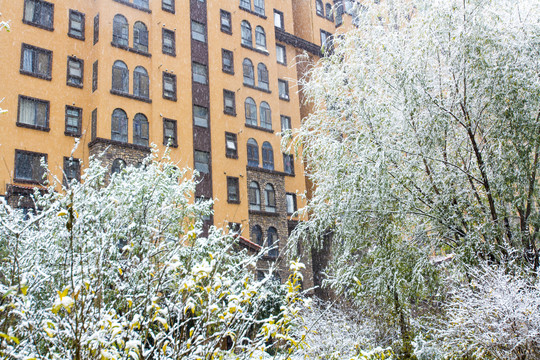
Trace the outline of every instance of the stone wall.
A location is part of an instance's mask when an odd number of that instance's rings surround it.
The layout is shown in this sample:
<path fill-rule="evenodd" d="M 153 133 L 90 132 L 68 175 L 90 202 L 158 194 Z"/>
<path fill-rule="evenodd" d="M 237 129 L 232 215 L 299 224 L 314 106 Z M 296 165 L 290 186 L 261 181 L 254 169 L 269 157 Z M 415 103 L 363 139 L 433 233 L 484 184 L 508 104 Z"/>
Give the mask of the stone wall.
<path fill-rule="evenodd" d="M 121 142 L 102 138 L 96 138 L 88 144 L 90 156 L 95 156 L 101 160 L 103 166 L 107 167 L 110 173 L 113 161 L 116 159 L 121 159 L 126 162 L 126 165 L 136 165 L 142 162 L 151 152 L 149 147 Z"/>

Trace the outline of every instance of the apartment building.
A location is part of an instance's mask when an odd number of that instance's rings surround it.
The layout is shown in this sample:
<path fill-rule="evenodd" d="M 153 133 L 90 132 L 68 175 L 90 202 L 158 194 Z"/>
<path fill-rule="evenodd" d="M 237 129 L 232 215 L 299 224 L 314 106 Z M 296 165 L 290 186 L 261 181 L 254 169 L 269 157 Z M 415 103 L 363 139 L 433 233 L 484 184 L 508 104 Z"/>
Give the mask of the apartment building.
<path fill-rule="evenodd" d="M 12 205 L 25 208 L 34 206 L 27 198 L 32 188 L 42 186 L 45 177 L 39 162 L 46 161 L 53 177 L 67 180 L 78 179 L 90 156 L 98 156 L 112 174 L 127 165 L 135 165 L 148 155 L 153 143 L 161 150 L 169 146 L 171 159 L 180 166 L 199 170 L 200 176 L 196 198 L 215 198 L 214 217 L 206 220 L 206 225 L 229 226 L 240 232 L 242 243 L 253 250 L 264 244 L 279 246 L 266 255 L 269 262 L 280 260 L 290 232 L 300 219 L 291 215 L 304 204 L 300 195 L 308 189 L 302 164 L 281 150 L 279 132 L 298 127 L 310 108 L 303 104 L 295 82 L 306 69 L 295 60 L 299 54 L 307 54 L 315 61 L 321 54 L 321 47 L 334 32 L 353 26 L 352 1 L 325 3 L 317 0 L 0 0 L 0 12 L 11 25 L 13 32 L 0 34 L 0 69 L 2 108 L 10 110 L 0 118 L 0 194 Z"/>

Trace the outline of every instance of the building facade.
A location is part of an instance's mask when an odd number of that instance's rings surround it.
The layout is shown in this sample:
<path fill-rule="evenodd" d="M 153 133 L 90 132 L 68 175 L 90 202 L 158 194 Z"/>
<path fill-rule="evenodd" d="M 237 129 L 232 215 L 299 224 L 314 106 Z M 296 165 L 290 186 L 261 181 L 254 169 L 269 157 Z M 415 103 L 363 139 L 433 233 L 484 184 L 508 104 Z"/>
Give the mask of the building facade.
<path fill-rule="evenodd" d="M 319 0 L 0 0 L 0 11 L 4 20 L 9 20 L 13 31 L 0 34 L 0 69 L 2 108 L 9 110 L 0 118 L 0 193 L 12 206 L 33 207 L 27 196 L 33 187 L 42 186 L 44 173 L 39 162 L 46 161 L 52 175 L 60 179 L 78 179 L 90 156 L 98 156 L 112 173 L 127 165 L 135 165 L 148 155 L 152 142 L 162 149 L 169 145 L 171 159 L 180 166 L 197 169 L 201 175 L 195 197 L 215 198 L 214 215 L 206 224 L 238 228 L 246 246 L 256 249 L 259 244 L 278 244 L 278 248 L 266 254 L 269 262 L 282 258 L 288 235 L 299 219 L 291 214 L 304 203 L 300 195 L 307 190 L 303 164 L 281 151 L 279 132 L 298 126 L 310 109 L 304 104 L 295 82 L 306 69 L 295 60 L 299 54 L 307 54 L 315 61 L 321 54 L 321 47 L 332 34 L 351 25 L 353 17 L 347 15 L 354 2 L 324 3 Z"/>

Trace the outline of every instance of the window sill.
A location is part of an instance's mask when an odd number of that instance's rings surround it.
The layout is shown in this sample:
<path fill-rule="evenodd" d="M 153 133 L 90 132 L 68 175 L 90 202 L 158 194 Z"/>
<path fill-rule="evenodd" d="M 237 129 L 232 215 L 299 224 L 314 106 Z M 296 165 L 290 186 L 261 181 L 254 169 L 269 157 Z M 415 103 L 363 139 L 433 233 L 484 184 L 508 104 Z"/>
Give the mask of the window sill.
<path fill-rule="evenodd" d="M 164 8 L 162 5 L 162 10 L 169 13 L 174 14 L 175 14 L 175 9 L 170 9 Z"/>
<path fill-rule="evenodd" d="M 79 36 L 68 33 L 68 35 L 67 33 L 68 37 L 79 40 L 84 41 L 85 41 L 85 36 Z"/>
<path fill-rule="evenodd" d="M 278 64 L 285 66 L 287 66 L 287 64 L 288 63 L 284 62 L 277 61 Z"/>
<path fill-rule="evenodd" d="M 74 133 L 66 131 L 64 133 L 65 136 L 69 136 L 78 138 L 81 137 L 82 134 L 80 133 Z"/>
<path fill-rule="evenodd" d="M 262 172 L 275 175 L 282 176 L 289 176 L 289 174 L 286 174 L 286 173 L 274 170 L 264 169 L 266 168 L 256 167 L 247 165 L 246 168 L 246 170 L 251 171 L 255 171 Z"/>
<path fill-rule="evenodd" d="M 66 85 L 69 86 L 81 89 L 83 89 L 83 84 L 78 84 L 72 83 L 68 81 L 66 81 Z"/>
<path fill-rule="evenodd" d="M 225 30 L 222 26 L 221 31 L 222 32 L 226 34 L 231 35 L 232 35 L 232 30 L 226 29 Z"/>
<path fill-rule="evenodd" d="M 124 50 L 141 55 L 147 57 L 151 58 L 152 56 L 150 53 L 133 48 L 131 48 L 128 46 L 121 45 L 113 42 L 111 42 L 111 46 Z"/>
<path fill-rule="evenodd" d="M 163 142 L 163 145 L 168 147 L 171 148 L 178 148 L 178 144 L 176 143 Z"/>
<path fill-rule="evenodd" d="M 259 17 L 263 19 L 267 19 L 267 16 L 263 14 L 260 14 L 250 9 L 240 6 L 239 5 L 239 9 L 240 9 L 254 15 Z"/>
<path fill-rule="evenodd" d="M 222 72 L 228 74 L 233 75 L 235 74 L 234 71 L 228 71 L 224 69 L 222 69 Z"/>
<path fill-rule="evenodd" d="M 13 181 L 17 183 L 27 184 L 42 185 L 43 185 L 44 180 L 36 180 L 24 179 L 14 178 Z"/>
<path fill-rule="evenodd" d="M 170 52 L 163 50 L 162 49 L 162 53 L 169 56 L 174 57 L 176 57 L 176 53 Z"/>
<path fill-rule="evenodd" d="M 152 100 L 148 98 L 141 97 L 127 93 L 123 92 L 113 89 L 111 89 L 110 92 L 111 94 L 124 97 L 135 100 L 141 101 L 147 103 L 152 103 Z"/>
<path fill-rule="evenodd" d="M 228 198 L 227 202 L 230 204 L 240 204 L 240 201 L 238 200 L 229 200 Z"/>
<path fill-rule="evenodd" d="M 22 22 L 25 24 L 39 28 L 45 30 L 53 32 L 54 31 L 54 27 L 49 27 L 42 25 L 38 23 L 31 22 L 23 19 Z"/>
<path fill-rule="evenodd" d="M 247 124 L 246 122 L 245 127 L 254 129 L 270 133 L 274 133 L 274 130 L 259 126 L 255 125 Z"/>
<path fill-rule="evenodd" d="M 20 72 L 20 74 L 29 76 L 34 77 L 36 78 L 45 80 L 50 81 L 52 80 L 52 78 L 51 76 L 43 75 L 38 74 L 27 71 L 21 69 L 19 72 Z"/>
<path fill-rule="evenodd" d="M 257 90 L 270 94 L 273 93 L 270 90 L 266 89 L 256 86 L 244 83 L 243 84 L 244 86 L 249 88 Z"/>
<path fill-rule="evenodd" d="M 264 51 L 248 45 L 242 43 L 241 45 L 242 47 L 259 53 L 268 56 L 269 54 L 270 53 L 266 50 L 264 50 Z"/>
<path fill-rule="evenodd" d="M 16 126 L 24 128 L 32 129 L 46 132 L 50 132 L 50 127 L 46 126 L 48 127 L 39 126 L 28 124 L 18 122 L 17 121 Z"/>
<path fill-rule="evenodd" d="M 233 159 L 237 159 L 239 158 L 238 155 L 234 155 L 226 154 L 226 156 L 225 154 L 226 158 Z"/>
<path fill-rule="evenodd" d="M 256 215 L 267 216 L 271 216 L 276 217 L 280 215 L 278 212 L 271 212 L 259 210 L 251 210 L 250 208 L 249 213 L 249 214 Z"/>
<path fill-rule="evenodd" d="M 279 99 L 281 100 L 289 102 L 290 100 L 290 98 L 287 94 L 286 98 L 285 96 L 281 96 L 280 94 Z"/>
<path fill-rule="evenodd" d="M 109 145 L 132 149 L 142 151 L 146 153 L 150 153 L 151 151 L 150 147 L 146 146 L 139 145 L 110 139 L 101 138 L 97 137 L 87 144 L 89 148 L 96 144 L 103 143 Z"/>
<path fill-rule="evenodd" d="M 236 112 L 224 110 L 224 114 L 231 116 L 236 116 Z"/>
<path fill-rule="evenodd" d="M 123 0 L 112 0 L 118 3 L 122 4 L 135 9 L 143 11 L 147 13 L 152 13 L 152 11 L 150 9 L 141 7 L 127 1 Z"/>
<path fill-rule="evenodd" d="M 163 95 L 163 99 L 166 99 L 167 100 L 176 102 L 177 101 L 177 97 L 171 97 Z"/>

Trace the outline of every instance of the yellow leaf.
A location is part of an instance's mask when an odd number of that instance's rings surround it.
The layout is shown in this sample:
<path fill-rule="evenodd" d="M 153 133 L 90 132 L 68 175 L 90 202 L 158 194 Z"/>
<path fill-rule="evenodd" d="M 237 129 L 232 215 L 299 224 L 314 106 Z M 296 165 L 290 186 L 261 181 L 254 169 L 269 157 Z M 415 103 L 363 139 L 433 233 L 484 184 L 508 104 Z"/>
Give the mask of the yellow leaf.
<path fill-rule="evenodd" d="M 120 275 L 123 275 L 123 272 L 121 268 L 118 268 L 118 271 Z"/>
<path fill-rule="evenodd" d="M 54 332 L 50 329 L 48 328 L 44 328 L 44 330 L 47 334 L 49 337 L 53 338 L 55 336 Z"/>
<path fill-rule="evenodd" d="M 68 214 L 66 210 L 64 210 L 60 211 L 57 215 L 58 216 L 64 216 L 68 215 Z"/>
<path fill-rule="evenodd" d="M 28 286 L 24 285 L 26 286 L 21 287 L 21 290 L 22 294 L 26 296 L 27 294 Z"/>

